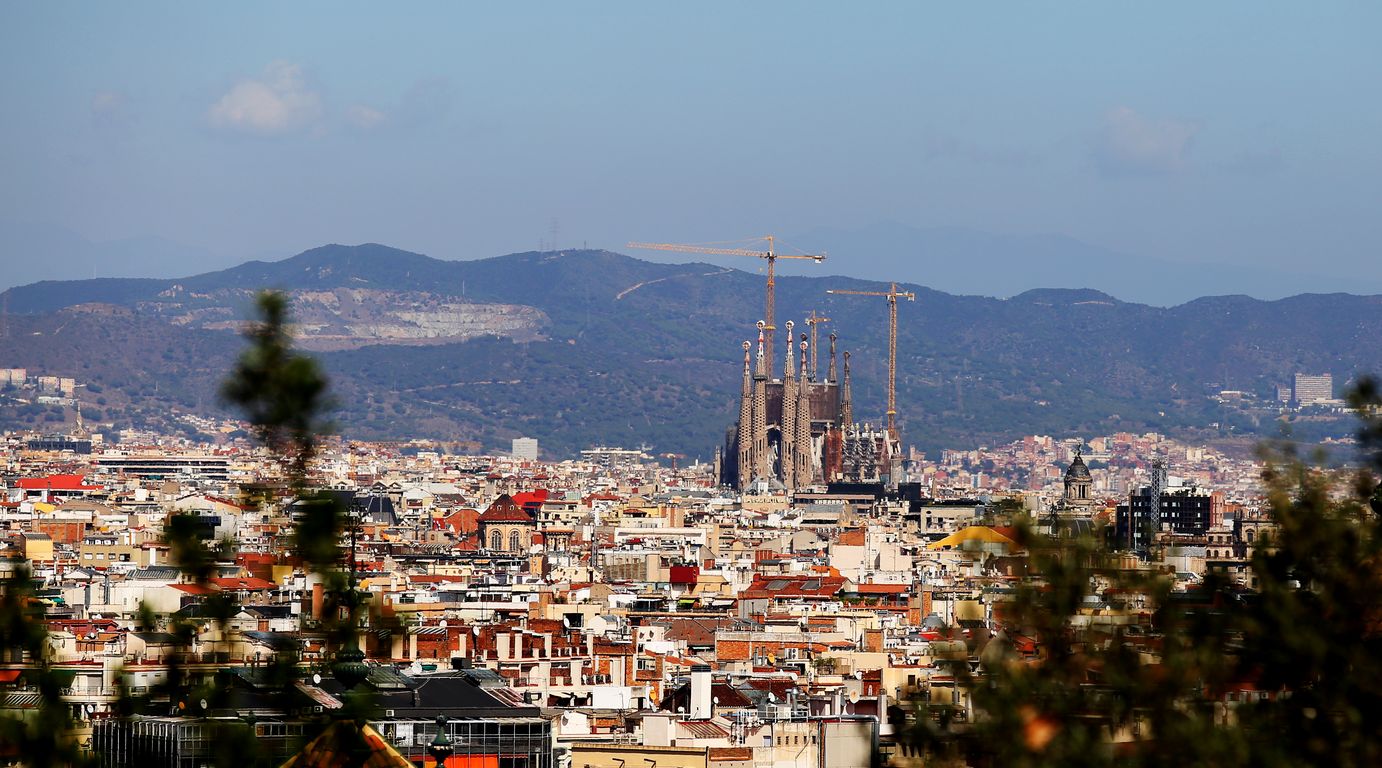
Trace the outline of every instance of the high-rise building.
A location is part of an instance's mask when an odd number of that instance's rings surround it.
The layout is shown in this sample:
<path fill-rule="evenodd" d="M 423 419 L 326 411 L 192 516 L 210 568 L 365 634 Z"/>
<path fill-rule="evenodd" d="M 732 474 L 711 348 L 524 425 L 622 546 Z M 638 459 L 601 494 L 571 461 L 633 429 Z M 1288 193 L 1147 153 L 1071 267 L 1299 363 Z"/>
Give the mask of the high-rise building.
<path fill-rule="evenodd" d="M 1157 499 L 1160 505 L 1159 518 L 1164 530 L 1180 535 L 1204 535 L 1209 529 L 1223 523 L 1225 500 L 1222 492 L 1204 492 L 1191 487 L 1163 490 Z M 1130 549 L 1143 549 L 1151 545 L 1155 531 L 1150 530 L 1153 495 L 1150 487 L 1143 487 L 1130 494 L 1127 504 L 1119 505 L 1116 510 L 1114 538 L 1117 543 Z"/>
<path fill-rule="evenodd" d="M 526 437 L 513 439 L 511 453 L 516 458 L 534 461 L 538 459 L 538 440 L 534 438 L 529 438 Z"/>
<path fill-rule="evenodd" d="M 1333 399 L 1332 375 L 1328 373 L 1317 375 L 1298 373 L 1294 375 L 1293 396 L 1297 404 L 1306 405 L 1320 401 Z"/>

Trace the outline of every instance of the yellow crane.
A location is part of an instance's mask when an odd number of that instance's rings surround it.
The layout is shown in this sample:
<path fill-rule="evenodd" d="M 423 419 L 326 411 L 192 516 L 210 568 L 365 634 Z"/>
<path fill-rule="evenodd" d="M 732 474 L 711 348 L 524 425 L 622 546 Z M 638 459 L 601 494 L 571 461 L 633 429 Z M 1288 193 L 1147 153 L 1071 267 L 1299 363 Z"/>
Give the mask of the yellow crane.
<path fill-rule="evenodd" d="M 775 251 L 775 236 L 770 235 L 759 238 L 751 238 L 747 241 L 766 241 L 766 250 L 720 247 L 715 244 L 691 244 L 628 242 L 627 247 L 632 248 L 702 254 L 746 256 L 761 258 L 767 260 L 767 270 L 764 321 L 767 375 L 771 378 L 774 358 L 773 351 L 775 324 L 775 264 L 778 259 L 793 259 L 810 260 L 820 263 L 826 258 L 825 254 L 786 254 Z"/>
<path fill-rule="evenodd" d="M 831 318 L 817 315 L 816 310 L 813 309 L 810 316 L 805 319 L 805 323 L 810 327 L 810 376 L 812 380 L 816 380 L 818 371 L 817 364 L 817 352 L 818 330 L 817 326 L 821 323 L 830 322 Z"/>
<path fill-rule="evenodd" d="M 827 290 L 828 294 L 886 297 L 889 304 L 889 362 L 887 404 L 887 417 L 889 436 L 895 440 L 897 436 L 895 425 L 896 407 L 895 392 L 897 324 L 897 298 L 905 298 L 909 301 L 915 301 L 915 293 L 898 291 L 897 284 L 893 281 L 889 291 L 863 291 L 840 289 Z"/>

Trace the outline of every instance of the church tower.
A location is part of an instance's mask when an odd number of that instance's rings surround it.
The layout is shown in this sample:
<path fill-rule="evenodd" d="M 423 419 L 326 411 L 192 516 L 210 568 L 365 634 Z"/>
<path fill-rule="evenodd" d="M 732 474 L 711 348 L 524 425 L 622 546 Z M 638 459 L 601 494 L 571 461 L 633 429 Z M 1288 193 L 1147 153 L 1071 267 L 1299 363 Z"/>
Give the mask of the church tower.
<path fill-rule="evenodd" d="M 748 469 L 750 482 L 759 478 L 771 477 L 773 473 L 767 430 L 767 362 L 765 358 L 764 320 L 757 323 L 759 331 L 757 351 L 752 393 L 752 408 L 751 465 Z"/>
<path fill-rule="evenodd" d="M 737 440 L 737 487 L 742 491 L 747 488 L 751 480 L 752 455 L 751 451 L 753 414 L 752 405 L 752 376 L 750 364 L 750 355 L 751 343 L 746 340 L 742 344 L 744 353 L 742 390 Z"/>
<path fill-rule="evenodd" d="M 1062 500 L 1066 506 L 1090 506 L 1094 501 L 1092 490 L 1092 479 L 1089 470 L 1082 457 L 1081 451 L 1077 448 L 1075 456 L 1064 476 L 1064 491 Z"/>
<path fill-rule="evenodd" d="M 798 485 L 796 476 L 797 458 L 796 427 L 798 402 L 797 393 L 799 388 L 795 369 L 792 339 L 793 321 L 789 320 L 785 323 L 786 339 L 782 386 L 782 413 L 779 425 L 779 445 L 778 458 L 781 480 L 788 489 L 795 489 Z M 803 381 L 799 383 L 801 391 L 806 389 L 805 372 L 803 368 Z"/>
<path fill-rule="evenodd" d="M 844 369 L 841 391 L 841 424 L 847 430 L 853 426 L 854 422 L 852 415 L 852 398 L 850 376 L 850 353 L 846 350 L 843 354 L 844 362 Z"/>
<path fill-rule="evenodd" d="M 784 417 L 784 429 L 795 428 L 794 442 L 795 450 L 793 454 L 794 469 L 793 474 L 794 483 L 789 484 L 793 489 L 809 485 L 815 481 L 814 472 L 814 447 L 812 437 L 812 417 L 810 391 L 804 381 L 797 391 L 797 402 L 794 411 L 794 425 Z M 804 333 L 800 345 L 802 371 L 807 364 L 808 343 Z"/>

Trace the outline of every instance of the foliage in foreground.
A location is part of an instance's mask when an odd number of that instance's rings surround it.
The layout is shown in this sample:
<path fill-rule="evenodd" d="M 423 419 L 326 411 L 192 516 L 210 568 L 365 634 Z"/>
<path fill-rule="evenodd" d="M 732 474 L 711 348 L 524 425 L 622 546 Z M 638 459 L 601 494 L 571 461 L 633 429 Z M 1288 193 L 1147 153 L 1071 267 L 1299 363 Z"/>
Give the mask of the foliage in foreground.
<path fill-rule="evenodd" d="M 1266 450 L 1268 506 L 1277 530 L 1250 557 L 1258 588 L 1250 594 L 1221 578 L 1209 577 L 1200 590 L 1175 594 L 1167 577 L 1119 568 L 1115 556 L 1093 540 L 1048 538 L 1022 532 L 1036 575 L 998 615 L 1004 628 L 984 650 L 977 675 L 963 661 L 953 665 L 959 689 L 973 698 L 974 722 L 968 722 L 951 702 L 920 702 L 909 742 L 926 756 L 928 764 L 1018 767 L 1063 766 L 1382 766 L 1382 732 L 1372 718 L 1382 710 L 1382 500 L 1377 479 L 1382 470 L 1382 399 L 1374 382 L 1364 381 L 1352 396 L 1363 423 L 1358 437 L 1364 466 L 1347 480 L 1313 468 L 1284 449 Z M 1087 623 L 1087 597 L 1142 615 L 1151 632 L 1116 624 Z M 1024 659 L 1013 648 L 1018 637 L 1036 641 L 1035 656 Z"/>

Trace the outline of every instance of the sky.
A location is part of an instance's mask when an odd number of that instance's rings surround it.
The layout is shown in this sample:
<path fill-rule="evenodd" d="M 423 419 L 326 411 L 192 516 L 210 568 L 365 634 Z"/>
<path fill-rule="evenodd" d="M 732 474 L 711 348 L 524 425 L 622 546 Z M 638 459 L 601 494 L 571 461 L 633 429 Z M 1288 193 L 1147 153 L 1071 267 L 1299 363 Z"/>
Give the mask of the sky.
<path fill-rule="evenodd" d="M 1302 275 L 1337 291 L 1382 286 L 1382 43 L 1382 3 L 1216 2 L 1112 3 L 1053 3 L 428 3 L 5 3 L 0 19 L 0 288 L 33 279 L 199 271 L 255 258 L 278 259 L 324 243 L 378 242 L 452 260 L 543 248 L 622 247 L 627 240 L 719 242 L 767 233 L 808 241 L 815 230 L 865 233 L 879 227 L 957 230 L 1016 238 L 1055 235 L 1126 257 L 1185 266 L 1211 265 L 1280 274 L 1255 293 L 1287 295 Z M 831 272 L 864 275 L 876 264 L 869 238 L 833 238 Z M 957 281 L 982 294 L 994 266 L 968 256 Z M 1078 273 L 1052 268 L 1046 287 L 1081 287 Z M 917 279 L 943 253 L 916 253 Z"/>

